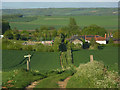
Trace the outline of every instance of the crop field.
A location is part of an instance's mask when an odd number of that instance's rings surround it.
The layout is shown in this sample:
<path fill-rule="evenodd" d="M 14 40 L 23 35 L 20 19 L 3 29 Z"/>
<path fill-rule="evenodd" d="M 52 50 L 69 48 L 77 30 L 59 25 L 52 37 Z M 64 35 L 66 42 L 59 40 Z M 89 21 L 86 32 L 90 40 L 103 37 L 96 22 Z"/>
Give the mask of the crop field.
<path fill-rule="evenodd" d="M 42 72 L 43 72 L 55 69 L 60 68 L 60 66 L 59 53 L 55 52 L 31 52 L 25 51 L 9 50 L 3 50 L 2 53 L 2 66 L 3 70 L 7 71 L 8 70 L 12 70 L 20 68 L 26 68 L 26 60 L 28 60 L 24 58 L 24 55 L 27 55 L 29 52 L 32 56 L 31 57 L 31 63 L 30 65 L 32 70 L 38 70 Z"/>
<path fill-rule="evenodd" d="M 77 67 L 78 65 L 79 67 L 80 63 L 86 63 L 90 61 L 90 55 L 93 55 L 94 59 L 94 60 L 101 61 L 106 65 L 110 66 L 109 69 L 119 70 L 118 69 L 118 47 L 112 47 L 108 46 L 110 47 L 106 47 L 102 50 L 88 50 L 74 51 L 73 54 L 74 63 Z"/>
<path fill-rule="evenodd" d="M 19 30 L 35 30 L 36 28 L 40 28 L 40 26 L 52 26 L 58 29 L 59 27 L 66 26 L 69 24 L 69 19 L 70 17 L 74 17 L 77 23 L 77 25 L 81 27 L 82 28 L 89 25 L 94 24 L 98 25 L 105 28 L 109 30 L 116 30 L 118 27 L 118 20 L 117 22 L 118 18 L 117 15 L 113 16 L 114 15 L 109 16 L 38 16 L 37 18 L 33 17 L 34 18 L 27 21 L 26 19 L 30 18 L 28 17 L 23 17 L 23 20 L 18 18 L 18 21 L 16 17 L 14 21 L 14 19 L 12 20 L 10 20 L 10 25 L 12 29 L 17 28 Z"/>

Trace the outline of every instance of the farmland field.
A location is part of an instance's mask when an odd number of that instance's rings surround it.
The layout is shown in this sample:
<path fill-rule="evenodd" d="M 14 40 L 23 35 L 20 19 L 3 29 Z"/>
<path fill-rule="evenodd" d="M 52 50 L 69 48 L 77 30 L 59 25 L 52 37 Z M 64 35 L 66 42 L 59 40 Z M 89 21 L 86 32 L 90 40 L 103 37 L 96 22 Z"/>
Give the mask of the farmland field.
<path fill-rule="evenodd" d="M 105 62 L 104 63 L 104 64 L 110 66 L 111 69 L 118 70 L 118 47 L 112 47 L 108 46 L 110 47 L 106 47 L 102 50 L 88 50 L 74 51 L 73 54 L 74 63 L 77 67 L 78 65 L 79 67 L 80 63 L 85 63 L 89 62 L 90 58 L 89 60 L 91 54 L 92 56 L 93 54 L 94 60 Z"/>
<path fill-rule="evenodd" d="M 6 70 L 11 70 L 21 68 L 26 68 L 26 58 L 25 60 L 24 55 L 28 54 L 29 53 L 32 55 L 31 60 L 31 65 L 30 65 L 32 70 L 38 70 L 43 72 L 55 69 L 60 68 L 60 64 L 59 60 L 60 62 L 59 57 L 59 53 L 55 52 L 31 52 L 25 51 L 9 50 L 3 50 L 2 55 L 3 56 L 2 59 L 3 57 L 2 64 L 3 70 L 8 71 Z"/>
<path fill-rule="evenodd" d="M 20 22 L 18 22 L 19 20 L 19 17 L 17 22 L 17 19 L 12 21 L 11 19 L 10 25 L 13 30 L 15 27 L 19 30 L 35 30 L 37 28 L 41 28 L 39 27 L 43 25 L 50 26 L 55 26 L 53 27 L 57 28 L 64 26 L 67 26 L 69 22 L 69 18 L 72 17 L 74 17 L 78 25 L 82 28 L 85 26 L 92 25 L 90 24 L 95 24 L 110 30 L 116 30 L 118 26 L 118 17 L 116 16 L 38 16 L 38 18 L 32 21 L 28 22 L 27 23 L 25 19 L 25 21 L 20 20 Z"/>

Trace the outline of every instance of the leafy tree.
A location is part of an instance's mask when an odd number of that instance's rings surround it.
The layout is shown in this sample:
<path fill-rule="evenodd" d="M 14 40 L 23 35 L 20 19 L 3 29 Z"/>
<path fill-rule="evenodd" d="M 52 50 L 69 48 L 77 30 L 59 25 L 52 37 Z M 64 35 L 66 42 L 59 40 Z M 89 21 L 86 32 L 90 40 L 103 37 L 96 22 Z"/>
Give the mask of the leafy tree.
<path fill-rule="evenodd" d="M 52 32 L 52 37 L 56 37 L 57 33 L 57 31 L 55 30 L 50 31 Z"/>
<path fill-rule="evenodd" d="M 4 33 L 4 37 L 9 39 L 13 39 L 13 31 L 12 30 L 8 30 Z"/>
<path fill-rule="evenodd" d="M 59 51 L 59 47 L 61 43 L 61 37 L 57 36 L 55 39 L 54 44 L 54 51 Z"/>
<path fill-rule="evenodd" d="M 37 32 L 38 34 L 39 30 L 38 28 L 34 30 L 36 31 L 34 32 Z"/>
<path fill-rule="evenodd" d="M 90 48 L 88 49 L 98 49 L 98 45 L 93 37 L 90 41 Z"/>
<path fill-rule="evenodd" d="M 20 34 L 15 34 L 14 37 L 14 39 L 19 40 L 21 36 Z"/>
<path fill-rule="evenodd" d="M 109 40 L 109 44 L 113 44 L 113 38 L 110 38 Z"/>
<path fill-rule="evenodd" d="M 24 40 L 28 40 L 29 36 L 29 32 L 24 30 L 21 32 L 21 39 Z"/>
<path fill-rule="evenodd" d="M 78 28 L 77 24 L 74 18 L 70 18 L 69 26 L 71 30 L 77 30 Z"/>
<path fill-rule="evenodd" d="M 62 51 L 63 52 L 67 50 L 66 45 L 65 43 L 61 43 L 59 46 L 59 51 Z"/>
<path fill-rule="evenodd" d="M 93 38 L 91 38 L 90 42 L 91 46 L 94 46 L 96 44 L 96 40 Z"/>
<path fill-rule="evenodd" d="M 15 34 L 19 34 L 19 32 L 16 28 L 15 30 L 13 30 L 14 35 Z"/>
<path fill-rule="evenodd" d="M 10 26 L 8 21 L 2 20 L 2 34 L 3 34 L 8 30 L 10 30 Z"/>
<path fill-rule="evenodd" d="M 95 25 L 91 25 L 87 27 L 85 27 L 83 28 L 82 33 L 84 35 L 97 35 L 104 36 L 104 35 L 107 31 L 103 28 L 99 26 Z"/>
<path fill-rule="evenodd" d="M 113 34 L 113 37 L 116 39 L 120 39 L 120 30 L 116 32 Z"/>
<path fill-rule="evenodd" d="M 71 50 L 72 48 L 72 43 L 68 42 L 67 45 L 67 50 Z"/>

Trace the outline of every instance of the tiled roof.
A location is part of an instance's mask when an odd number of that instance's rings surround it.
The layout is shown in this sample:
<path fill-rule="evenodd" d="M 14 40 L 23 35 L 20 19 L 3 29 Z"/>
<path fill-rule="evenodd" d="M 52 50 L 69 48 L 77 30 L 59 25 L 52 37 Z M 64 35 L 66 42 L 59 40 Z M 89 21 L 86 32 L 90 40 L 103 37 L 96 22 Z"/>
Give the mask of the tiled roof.
<path fill-rule="evenodd" d="M 98 41 L 102 41 L 106 40 L 105 37 L 95 37 L 97 38 L 94 37 L 95 40 Z M 90 40 L 89 41 L 93 38 L 91 37 L 88 37 L 90 38 L 86 37 L 86 40 Z"/>
<path fill-rule="evenodd" d="M 69 39 L 67 39 L 71 41 L 76 39 L 80 39 L 83 38 L 81 39 L 91 40 L 93 38 L 98 41 L 103 41 L 107 39 L 104 37 L 102 37 L 98 35 L 82 35 L 80 36 L 73 36 Z"/>

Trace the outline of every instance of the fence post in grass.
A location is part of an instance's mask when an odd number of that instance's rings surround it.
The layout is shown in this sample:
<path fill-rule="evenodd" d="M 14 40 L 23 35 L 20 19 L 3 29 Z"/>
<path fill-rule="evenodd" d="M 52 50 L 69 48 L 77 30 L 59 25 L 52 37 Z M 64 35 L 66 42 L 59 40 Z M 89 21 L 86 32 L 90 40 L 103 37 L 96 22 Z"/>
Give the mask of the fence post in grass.
<path fill-rule="evenodd" d="M 90 55 L 90 62 L 94 61 L 93 60 L 93 55 Z"/>
<path fill-rule="evenodd" d="M 29 61 L 27 59 L 27 69 L 29 72 Z"/>
<path fill-rule="evenodd" d="M 31 55 L 29 55 L 29 61 L 30 63 L 30 59 Z"/>
<path fill-rule="evenodd" d="M 29 59 L 28 61 L 27 59 L 27 69 L 29 72 L 30 66 L 30 60 L 31 55 L 30 54 L 23 57 L 26 57 L 24 58 L 28 57 Z"/>

